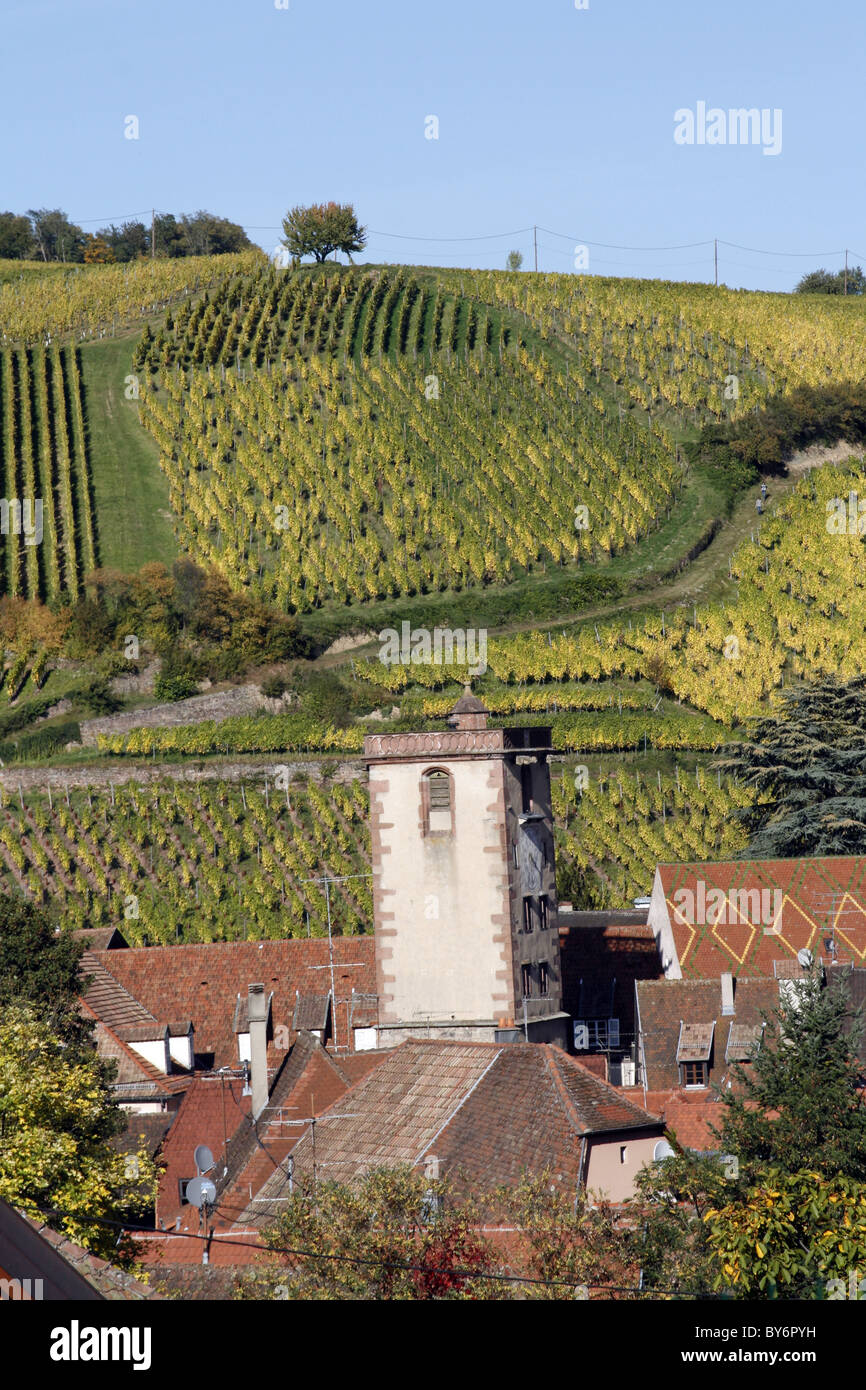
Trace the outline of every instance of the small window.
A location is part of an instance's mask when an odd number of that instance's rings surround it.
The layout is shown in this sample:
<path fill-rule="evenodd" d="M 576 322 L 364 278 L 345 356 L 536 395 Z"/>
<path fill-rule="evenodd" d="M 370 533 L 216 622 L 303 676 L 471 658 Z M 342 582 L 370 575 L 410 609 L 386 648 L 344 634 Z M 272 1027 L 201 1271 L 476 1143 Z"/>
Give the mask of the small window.
<path fill-rule="evenodd" d="M 532 897 L 523 897 L 523 931 L 530 934 L 533 930 L 533 920 Z"/>
<path fill-rule="evenodd" d="M 705 1087 L 707 1083 L 707 1063 L 698 1061 L 689 1061 L 681 1063 L 682 1073 L 682 1084 L 686 1087 Z"/>
<path fill-rule="evenodd" d="M 543 997 L 547 997 L 549 993 L 549 975 L 547 963 L 541 963 L 539 967 L 539 994 Z"/>
<path fill-rule="evenodd" d="M 424 774 L 422 781 L 422 807 L 427 834 L 453 834 L 453 805 L 452 782 L 449 773 L 443 769 L 435 768 Z"/>
<path fill-rule="evenodd" d="M 194 1179 L 178 1179 L 178 1185 L 179 1197 L 181 1205 L 189 1204 L 189 1200 L 187 1194 L 187 1190 L 188 1184 Z"/>
<path fill-rule="evenodd" d="M 514 841 L 513 846 L 513 862 L 514 868 L 518 869 L 520 867 L 519 854 L 519 849 L 517 841 Z"/>
<path fill-rule="evenodd" d="M 528 963 L 521 966 L 523 996 L 526 998 L 532 997 L 533 991 L 533 987 L 531 967 Z"/>
<path fill-rule="evenodd" d="M 621 1165 L 626 1165 L 628 1161 L 628 1154 L 627 1145 L 621 1145 L 619 1150 L 620 1154 L 620 1161 Z"/>
<path fill-rule="evenodd" d="M 429 774 L 430 802 L 430 810 L 451 811 L 451 798 L 450 779 L 447 773 L 435 771 Z"/>
<path fill-rule="evenodd" d="M 542 896 L 539 900 L 539 924 L 541 930 L 546 930 L 549 924 L 548 905 L 548 900 L 546 896 Z"/>
<path fill-rule="evenodd" d="M 522 810 L 523 814 L 530 814 L 533 808 L 532 799 L 533 773 L 531 764 L 525 763 L 521 765 L 521 784 Z"/>

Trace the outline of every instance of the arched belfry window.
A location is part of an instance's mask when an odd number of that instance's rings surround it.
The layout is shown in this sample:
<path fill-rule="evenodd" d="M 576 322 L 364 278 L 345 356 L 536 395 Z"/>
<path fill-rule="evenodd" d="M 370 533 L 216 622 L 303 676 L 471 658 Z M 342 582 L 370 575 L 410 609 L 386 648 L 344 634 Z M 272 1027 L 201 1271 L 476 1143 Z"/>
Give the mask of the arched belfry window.
<path fill-rule="evenodd" d="M 432 768 L 425 772 L 422 779 L 422 801 L 426 833 L 451 833 L 453 829 L 453 788 L 451 774 L 443 768 Z"/>

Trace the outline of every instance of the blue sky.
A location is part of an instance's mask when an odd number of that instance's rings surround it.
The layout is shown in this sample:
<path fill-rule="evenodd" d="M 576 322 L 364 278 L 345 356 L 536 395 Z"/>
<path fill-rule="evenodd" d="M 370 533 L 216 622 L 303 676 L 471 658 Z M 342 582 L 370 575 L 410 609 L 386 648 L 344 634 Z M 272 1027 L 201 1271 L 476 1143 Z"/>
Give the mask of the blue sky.
<path fill-rule="evenodd" d="M 61 207 L 87 230 L 151 208 L 176 212 L 205 208 L 243 223 L 253 239 L 272 251 L 288 206 L 333 198 L 353 202 L 370 235 L 367 259 L 502 268 L 508 250 L 518 247 L 531 270 L 536 223 L 541 270 L 571 271 L 578 242 L 588 247 L 590 273 L 698 280 L 713 278 L 713 237 L 721 238 L 720 280 L 734 286 L 788 290 L 805 269 L 841 266 L 844 246 L 866 267 L 866 193 L 861 152 L 866 121 L 862 0 L 725 0 L 593 0 L 581 11 L 572 0 L 372 0 L 290 0 L 286 10 L 269 0 L 27 0 L 3 0 L 0 82 L 3 104 L 0 208 Z M 708 107 L 782 110 L 782 151 L 767 155 L 759 144 L 676 144 L 674 112 Z M 138 117 L 139 139 L 124 138 L 124 120 Z M 438 139 L 425 139 L 425 119 L 438 117 Z M 762 255 L 748 247 L 802 255 Z"/>

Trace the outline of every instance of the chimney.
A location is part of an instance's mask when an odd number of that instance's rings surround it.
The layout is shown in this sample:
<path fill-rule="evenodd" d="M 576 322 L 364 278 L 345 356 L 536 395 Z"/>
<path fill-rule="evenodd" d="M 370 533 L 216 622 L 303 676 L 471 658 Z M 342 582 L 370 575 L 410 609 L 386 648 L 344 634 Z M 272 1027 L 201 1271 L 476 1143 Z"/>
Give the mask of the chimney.
<path fill-rule="evenodd" d="M 248 1020 L 250 1043 L 250 1063 L 252 1096 L 251 1111 L 253 1120 L 257 1119 L 267 1104 L 268 1095 L 267 1046 L 267 1031 L 268 1003 L 263 983 L 251 983 L 248 988 Z"/>
<path fill-rule="evenodd" d="M 734 986 L 733 977 L 731 972 L 724 972 L 721 976 L 721 1012 L 722 1016 L 730 1016 L 735 1014 L 734 997 Z"/>

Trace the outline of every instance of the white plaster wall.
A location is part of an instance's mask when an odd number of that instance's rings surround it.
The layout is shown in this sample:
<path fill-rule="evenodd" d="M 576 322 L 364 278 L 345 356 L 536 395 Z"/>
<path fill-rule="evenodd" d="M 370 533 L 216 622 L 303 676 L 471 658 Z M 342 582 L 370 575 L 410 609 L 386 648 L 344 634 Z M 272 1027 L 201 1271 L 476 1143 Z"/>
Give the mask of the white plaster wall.
<path fill-rule="evenodd" d="M 193 1039 L 191 1034 L 169 1038 L 169 1046 L 170 1056 L 172 1060 L 187 1069 L 191 1069 L 193 1065 Z"/>
<path fill-rule="evenodd" d="M 648 924 L 653 930 L 666 978 L 678 979 L 683 977 L 675 943 L 668 905 L 665 896 L 660 873 L 657 866 L 655 875 L 648 918 Z"/>
<path fill-rule="evenodd" d="M 166 1039 L 162 1038 L 151 1041 L 132 1042 L 127 1045 L 145 1060 L 167 1075 L 170 1065 L 170 1055 Z"/>
<path fill-rule="evenodd" d="M 427 1018 L 465 1020 L 490 1019 L 508 1011 L 508 1005 L 493 996 L 511 991 L 510 983 L 496 977 L 507 965 L 502 943 L 493 938 L 510 929 L 502 920 L 494 924 L 493 917 L 508 914 L 508 884 L 501 833 L 505 810 L 488 810 L 499 798 L 503 774 L 502 764 L 488 760 L 451 762 L 431 759 L 430 764 L 382 764 L 372 771 L 371 780 L 387 780 L 390 788 L 379 796 L 382 855 L 379 863 L 382 912 L 395 914 L 376 926 L 379 941 L 393 953 L 383 959 L 383 971 L 394 980 L 385 984 L 385 993 L 393 995 L 386 1016 L 405 1022 Z M 454 833 L 450 837 L 420 834 L 421 775 L 433 765 L 447 767 L 453 778 Z"/>

